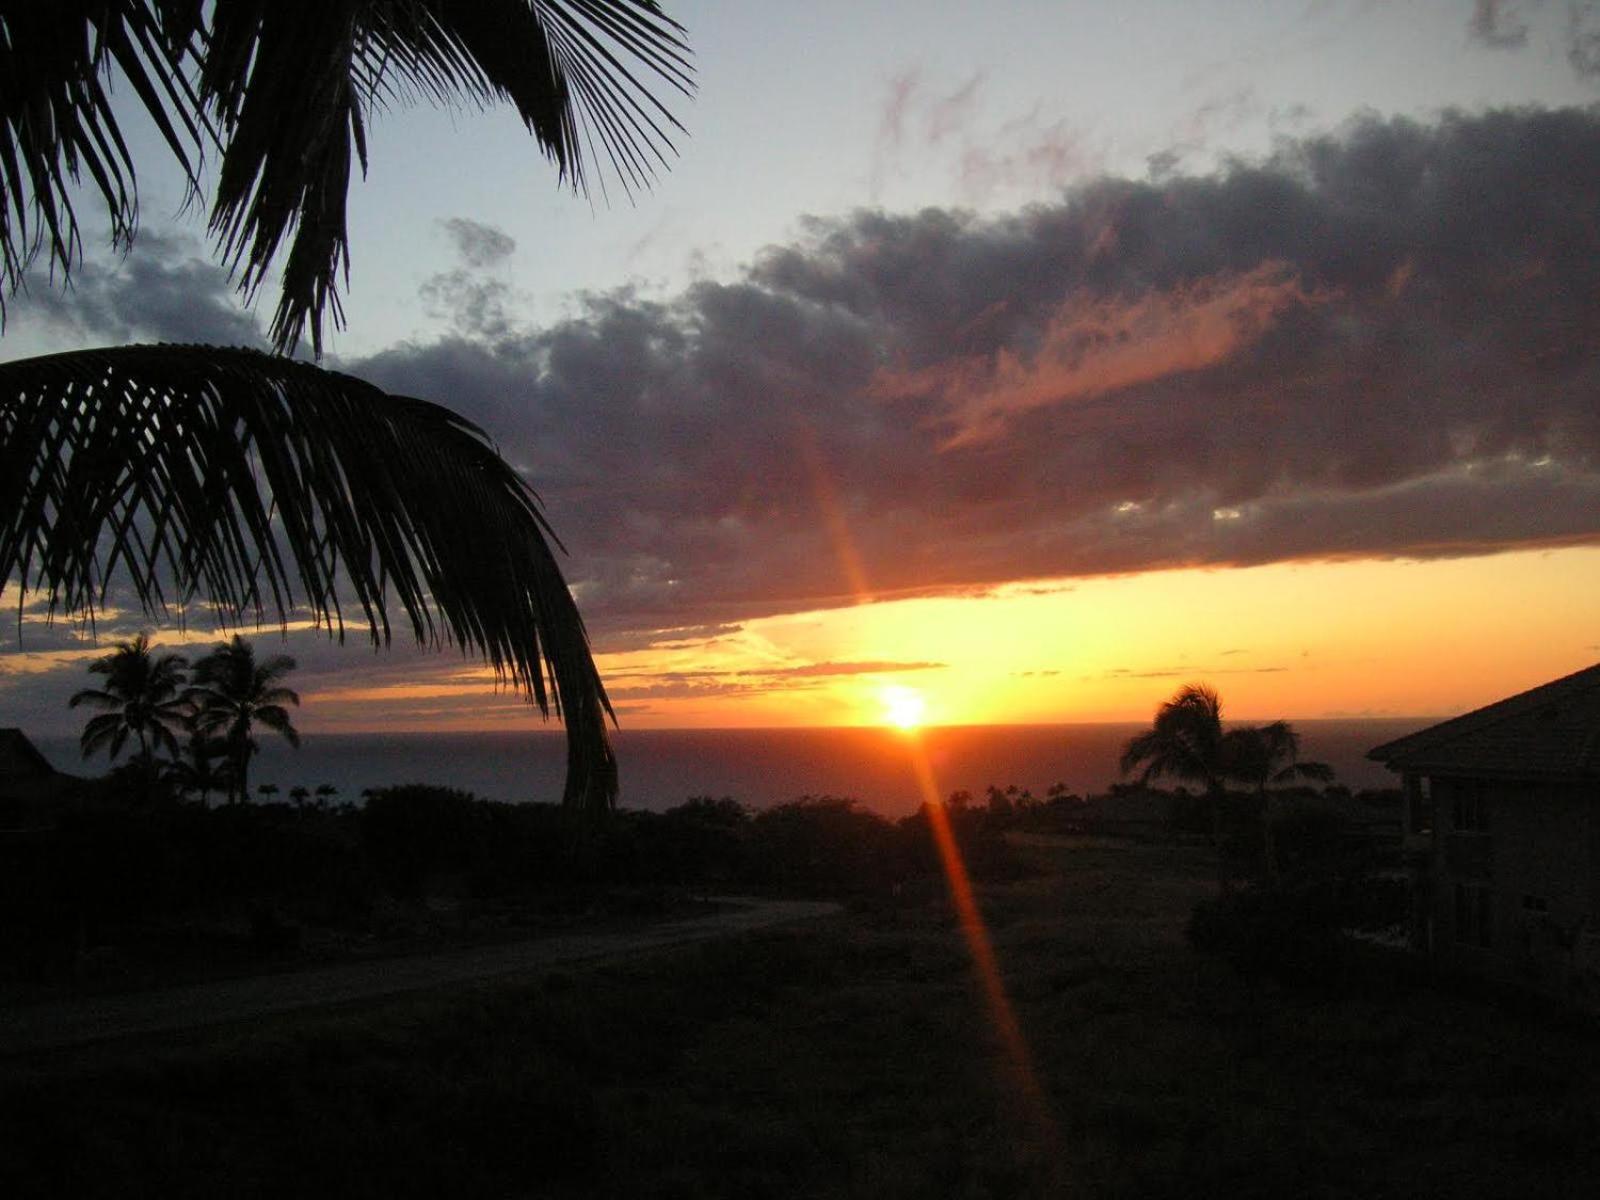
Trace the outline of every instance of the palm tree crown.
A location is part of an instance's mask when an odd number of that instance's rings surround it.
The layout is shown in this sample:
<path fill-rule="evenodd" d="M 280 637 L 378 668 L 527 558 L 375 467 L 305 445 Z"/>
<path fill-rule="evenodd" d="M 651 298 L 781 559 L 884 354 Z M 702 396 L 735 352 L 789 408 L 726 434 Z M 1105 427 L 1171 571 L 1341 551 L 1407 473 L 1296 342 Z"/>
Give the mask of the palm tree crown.
<path fill-rule="evenodd" d="M 1300 737 L 1290 723 L 1280 720 L 1261 726 L 1244 727 L 1228 731 L 1225 737 L 1225 756 L 1228 774 L 1231 778 L 1255 788 L 1258 793 L 1265 793 L 1269 784 L 1291 782 L 1296 779 L 1328 783 L 1333 777 L 1333 769 L 1325 763 L 1312 761 L 1299 762 Z"/>
<path fill-rule="evenodd" d="M 229 793 L 241 798 L 248 794 L 248 765 L 256 747 L 252 729 L 258 724 L 283 736 L 292 745 L 298 747 L 299 739 L 286 705 L 300 705 L 299 695 L 279 682 L 296 666 L 294 658 L 281 654 L 262 661 L 256 659 L 252 645 L 237 634 L 228 642 L 220 644 L 195 666 L 195 685 L 188 694 L 196 709 L 195 725 L 200 732 L 223 738 L 229 748 L 232 770 Z"/>
<path fill-rule="evenodd" d="M 1219 792 L 1227 775 L 1221 701 L 1216 691 L 1205 684 L 1189 684 L 1158 708 L 1152 728 L 1129 741 L 1121 758 L 1120 768 L 1124 775 L 1141 768 L 1141 781 L 1167 776 L 1202 783 L 1209 794 Z"/>
<path fill-rule="evenodd" d="M 70 708 L 85 705 L 102 711 L 88 721 L 79 742 L 85 759 L 105 747 L 113 760 L 120 754 L 130 735 L 138 741 L 138 759 L 148 777 L 158 748 L 174 758 L 178 755 L 177 731 L 182 729 L 189 711 L 183 692 L 186 660 L 175 654 L 152 655 L 148 634 L 140 633 L 133 640 L 118 643 L 112 653 L 92 662 L 89 672 L 105 677 L 104 688 L 80 690 L 69 699 Z"/>

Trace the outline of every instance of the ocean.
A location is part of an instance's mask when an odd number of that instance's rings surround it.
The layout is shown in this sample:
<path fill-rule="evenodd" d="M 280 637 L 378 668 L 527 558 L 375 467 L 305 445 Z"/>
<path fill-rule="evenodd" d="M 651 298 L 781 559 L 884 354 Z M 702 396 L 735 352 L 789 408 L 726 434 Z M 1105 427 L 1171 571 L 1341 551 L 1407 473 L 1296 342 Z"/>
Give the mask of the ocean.
<path fill-rule="evenodd" d="M 929 727 L 913 735 L 882 728 L 711 730 L 624 730 L 615 734 L 624 806 L 653 810 L 669 808 L 694 795 L 728 796 L 757 809 L 808 795 L 852 796 L 869 808 L 895 817 L 914 811 L 921 798 L 906 738 L 921 739 L 940 795 L 963 789 L 980 798 L 988 785 L 1028 788 L 1040 798 L 1058 781 L 1079 794 L 1101 791 L 1118 779 L 1117 762 L 1126 741 L 1146 725 L 1128 724 Z M 565 767 L 565 741 L 559 730 L 533 732 L 306 734 L 298 751 L 270 734 L 261 736 L 261 750 L 252 765 L 252 783 L 274 783 L 285 797 L 291 787 L 332 784 L 344 799 L 356 799 L 364 789 L 408 783 L 441 784 L 502 801 L 559 801 Z M 1339 781 L 1353 788 L 1390 786 L 1395 780 L 1381 765 L 1365 760 L 1367 749 L 1430 723 L 1424 719 L 1298 720 L 1303 759 L 1329 762 Z M 85 765 L 74 738 L 40 736 L 33 740 L 59 770 L 89 775 L 104 767 L 103 757 Z"/>

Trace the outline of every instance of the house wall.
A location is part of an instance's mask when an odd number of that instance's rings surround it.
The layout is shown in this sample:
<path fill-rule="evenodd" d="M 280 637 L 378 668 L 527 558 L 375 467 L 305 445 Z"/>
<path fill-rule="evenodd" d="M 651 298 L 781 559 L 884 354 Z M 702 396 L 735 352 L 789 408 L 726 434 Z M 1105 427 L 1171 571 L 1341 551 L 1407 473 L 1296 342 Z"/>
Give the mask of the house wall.
<path fill-rule="evenodd" d="M 1595 820 L 1600 797 L 1594 785 L 1436 777 L 1430 780 L 1434 814 L 1430 896 L 1434 954 L 1455 965 L 1564 985 L 1582 954 L 1585 931 L 1600 931 L 1600 821 Z M 1479 888 L 1487 892 L 1487 900 L 1477 900 Z M 1486 929 L 1478 928 L 1478 917 L 1486 917 Z M 1463 902 L 1474 911 L 1461 914 Z"/>

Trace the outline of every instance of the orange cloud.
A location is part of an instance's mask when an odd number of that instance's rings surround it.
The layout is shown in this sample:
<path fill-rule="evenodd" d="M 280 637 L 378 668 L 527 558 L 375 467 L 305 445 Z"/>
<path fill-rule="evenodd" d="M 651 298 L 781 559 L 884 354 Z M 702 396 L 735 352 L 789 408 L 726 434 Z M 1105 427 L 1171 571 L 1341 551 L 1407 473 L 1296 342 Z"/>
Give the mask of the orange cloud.
<path fill-rule="evenodd" d="M 912 371 L 880 371 L 873 382 L 872 393 L 883 400 L 941 394 L 947 404 L 945 419 L 957 427 L 943 448 L 989 440 L 1002 431 L 1007 417 L 1036 408 L 1090 397 L 1222 363 L 1264 336 L 1286 310 L 1325 302 L 1332 294 L 1305 290 L 1295 269 L 1280 261 L 1267 261 L 1245 273 L 1222 272 L 1165 290 L 1152 290 L 1132 299 L 1081 294 L 1069 297 L 1051 318 L 1036 349 L 1027 354 L 1005 347 L 994 354 L 957 359 Z"/>

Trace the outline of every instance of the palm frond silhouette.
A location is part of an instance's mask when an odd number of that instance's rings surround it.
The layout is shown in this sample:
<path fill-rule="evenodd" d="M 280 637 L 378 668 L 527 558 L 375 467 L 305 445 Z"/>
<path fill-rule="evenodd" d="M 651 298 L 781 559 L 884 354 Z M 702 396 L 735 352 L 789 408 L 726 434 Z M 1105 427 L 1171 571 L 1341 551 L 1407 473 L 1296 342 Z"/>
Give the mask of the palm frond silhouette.
<path fill-rule="evenodd" d="M 414 101 L 511 106 L 566 184 L 583 193 L 610 174 L 628 194 L 649 184 L 674 148 L 673 134 L 682 127 L 647 83 L 690 94 L 693 76 L 681 30 L 652 0 L 239 0 L 207 6 L 193 0 L 56 0 L 7 6 L 0 14 L 0 260 L 7 292 L 15 292 L 33 258 L 43 251 L 53 272 L 69 273 L 81 255 L 82 235 L 73 198 L 80 182 L 91 183 L 106 208 L 114 244 L 130 244 L 137 225 L 137 171 L 111 91 L 114 77 L 126 82 L 198 198 L 208 155 L 217 160 L 209 228 L 247 300 L 255 296 L 286 244 L 280 299 L 270 328 L 273 346 L 287 353 L 307 334 L 320 358 L 325 313 L 340 323 L 339 282 L 349 263 L 346 203 L 353 165 L 367 169 L 367 127 L 374 111 Z"/>
<path fill-rule="evenodd" d="M 481 653 L 497 674 L 564 719 L 569 732 L 568 802 L 585 807 L 609 804 L 617 784 L 604 719 L 611 713 L 578 610 L 563 580 L 536 494 L 469 423 L 440 405 L 385 393 L 361 380 L 277 356 L 211 347 L 137 346 L 70 353 L 0 364 L 0 574 L 47 598 L 53 610 L 92 613 L 115 581 L 126 579 L 144 610 L 164 615 L 197 599 L 231 622 L 269 617 L 285 623 L 303 610 L 341 636 L 352 618 L 379 644 L 389 644 L 395 615 L 402 615 L 419 643 L 450 644 Z"/>
<path fill-rule="evenodd" d="M 205 347 L 127 346 L 0 364 L 0 580 L 45 593 L 52 612 L 91 612 L 119 576 L 152 615 L 199 598 L 227 620 L 308 612 L 343 636 L 342 587 L 374 642 L 388 644 L 397 617 L 425 644 L 449 643 L 482 655 L 499 676 L 567 724 L 567 804 L 592 812 L 611 806 L 618 784 L 604 722 L 612 714 L 536 496 L 472 425 L 442 408 L 285 358 Z M 111 98 L 114 79 L 126 83 L 198 199 L 208 156 L 216 161 L 209 231 L 248 301 L 275 269 L 283 282 L 269 337 L 281 356 L 307 338 L 320 359 L 327 317 L 341 323 L 339 287 L 350 260 L 346 207 L 352 164 L 367 165 L 366 126 L 375 110 L 415 101 L 511 106 L 564 182 L 580 194 L 611 176 L 631 195 L 667 163 L 679 123 L 651 88 L 692 92 L 692 72 L 681 28 L 648 0 L 258 0 L 57 0 L 0 7 L 0 312 L 42 254 L 54 281 L 67 282 L 83 251 L 75 200 L 82 186 L 104 202 L 114 246 L 129 246 L 138 220 L 136 165 Z"/>

